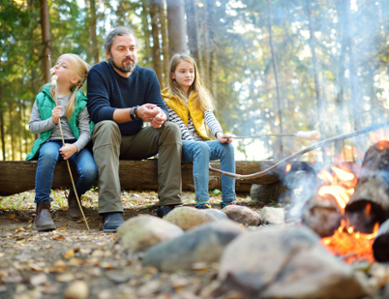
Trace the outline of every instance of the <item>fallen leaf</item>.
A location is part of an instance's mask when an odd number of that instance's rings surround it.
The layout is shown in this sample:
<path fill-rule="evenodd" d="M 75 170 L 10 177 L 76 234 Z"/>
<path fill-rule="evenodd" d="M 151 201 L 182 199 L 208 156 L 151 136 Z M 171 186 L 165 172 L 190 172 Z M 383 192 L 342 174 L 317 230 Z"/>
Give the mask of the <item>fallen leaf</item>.
<path fill-rule="evenodd" d="M 73 249 L 69 249 L 64 255 L 63 253 L 63 257 L 66 259 L 69 259 L 73 257 L 74 257 L 74 253 Z"/>
<path fill-rule="evenodd" d="M 9 217 L 9 219 L 15 219 L 16 218 L 16 214 L 10 214 Z"/>
<path fill-rule="evenodd" d="M 69 282 L 75 280 L 75 276 L 71 273 L 63 273 L 65 274 L 58 275 L 56 278 L 57 281 L 60 282 Z"/>
<path fill-rule="evenodd" d="M 66 240 L 66 239 L 63 235 L 60 235 L 53 237 L 52 240 Z"/>

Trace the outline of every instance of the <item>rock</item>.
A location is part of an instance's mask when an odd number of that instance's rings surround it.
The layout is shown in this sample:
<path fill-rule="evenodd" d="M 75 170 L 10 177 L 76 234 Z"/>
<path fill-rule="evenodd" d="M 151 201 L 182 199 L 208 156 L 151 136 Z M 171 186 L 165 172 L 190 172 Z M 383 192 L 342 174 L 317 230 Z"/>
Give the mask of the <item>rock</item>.
<path fill-rule="evenodd" d="M 285 215 L 284 210 L 283 208 L 265 207 L 260 210 L 260 216 L 262 223 L 267 225 L 269 224 L 278 225 L 285 224 Z"/>
<path fill-rule="evenodd" d="M 205 212 L 212 215 L 216 217 L 217 220 L 224 220 L 228 219 L 227 215 L 225 213 L 218 209 L 207 209 L 203 211 Z"/>
<path fill-rule="evenodd" d="M 174 271 L 182 269 L 191 269 L 194 264 L 204 262 L 209 263 L 218 261 L 222 252 L 226 245 L 239 235 L 246 231 L 241 225 L 229 220 L 221 220 L 207 223 L 198 226 L 188 231 L 183 235 L 174 239 L 160 243 L 148 249 L 145 253 L 143 261 L 144 266 L 151 266 L 163 271 Z"/>
<path fill-rule="evenodd" d="M 181 228 L 169 222 L 154 216 L 142 215 L 129 219 L 117 229 L 117 237 L 119 242 L 126 248 L 132 252 L 136 252 L 144 250 L 160 242 L 172 239 L 182 235 L 184 233 Z"/>
<path fill-rule="evenodd" d="M 84 299 L 88 298 L 89 294 L 89 290 L 88 286 L 85 281 L 78 280 L 73 282 L 66 288 L 66 289 L 64 293 L 64 298 L 67 299 Z"/>
<path fill-rule="evenodd" d="M 219 289 L 215 291 L 214 297 L 218 297 L 229 291 L 238 291 L 246 298 L 361 298 L 367 295 L 367 291 L 351 266 L 342 262 L 330 253 L 321 245 L 319 237 L 312 231 L 305 227 L 300 228 L 294 227 L 274 227 L 264 228 L 255 232 L 251 232 L 240 236 L 230 243 L 224 251 L 220 260 L 218 278 L 221 284 Z"/>
<path fill-rule="evenodd" d="M 217 220 L 215 216 L 205 212 L 206 211 L 198 209 L 191 207 L 179 207 L 174 209 L 168 214 L 163 219 L 166 220 L 180 227 L 184 230 L 187 230 L 204 223 Z"/>
<path fill-rule="evenodd" d="M 261 219 L 258 213 L 254 211 L 247 207 L 235 205 L 229 205 L 222 209 L 222 211 L 226 214 L 228 218 L 232 220 L 242 224 L 246 226 L 257 226 L 261 223 Z"/>

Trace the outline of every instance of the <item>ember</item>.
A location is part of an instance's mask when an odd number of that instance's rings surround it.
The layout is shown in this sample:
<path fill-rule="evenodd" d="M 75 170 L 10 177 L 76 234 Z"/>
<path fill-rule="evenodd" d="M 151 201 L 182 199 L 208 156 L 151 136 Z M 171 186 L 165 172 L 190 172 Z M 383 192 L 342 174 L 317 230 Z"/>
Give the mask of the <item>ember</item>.
<path fill-rule="evenodd" d="M 340 227 L 335 231 L 334 235 L 330 237 L 326 237 L 321 239 L 322 244 L 331 252 L 336 255 L 340 256 L 348 263 L 363 261 L 367 261 L 371 263 L 375 261 L 373 254 L 372 244 L 373 244 L 378 231 L 378 223 L 376 223 L 373 234 L 363 234 L 359 232 L 354 232 L 353 227 L 347 227 L 346 222 L 343 218 Z"/>

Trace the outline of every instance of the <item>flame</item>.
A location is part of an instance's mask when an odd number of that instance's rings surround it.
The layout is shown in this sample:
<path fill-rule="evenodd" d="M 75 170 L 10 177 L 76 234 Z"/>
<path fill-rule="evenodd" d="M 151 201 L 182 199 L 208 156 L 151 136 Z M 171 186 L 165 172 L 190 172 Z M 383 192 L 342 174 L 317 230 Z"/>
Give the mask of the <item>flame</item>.
<path fill-rule="evenodd" d="M 329 172 L 328 170 L 324 169 L 317 174 L 317 177 L 323 181 L 325 183 L 332 183 L 333 181 L 333 177 Z"/>
<path fill-rule="evenodd" d="M 290 163 L 289 162 L 286 166 L 284 173 L 285 174 L 289 172 L 292 168 L 292 164 Z"/>
<path fill-rule="evenodd" d="M 324 196 L 326 194 L 330 194 L 334 197 L 335 197 L 338 203 L 342 210 L 342 212 L 349 201 L 350 197 L 353 193 L 355 189 L 347 189 L 343 187 L 339 186 L 323 186 L 319 189 L 318 193 L 320 196 Z"/>
<path fill-rule="evenodd" d="M 325 237 L 321 239 L 322 244 L 333 254 L 341 256 L 345 261 L 349 263 L 361 261 L 367 261 L 371 263 L 375 262 L 372 246 L 374 239 L 377 235 L 379 226 L 379 222 L 375 224 L 373 233 L 369 234 L 363 234 L 359 232 L 354 232 L 354 228 L 350 227 L 346 228 L 345 221 L 342 219 L 340 227 L 335 231 L 334 235 L 329 237 Z"/>
<path fill-rule="evenodd" d="M 337 177 L 343 181 L 350 181 L 354 179 L 355 177 L 356 176 L 352 173 L 337 167 L 333 166 L 330 168 L 333 170 Z"/>

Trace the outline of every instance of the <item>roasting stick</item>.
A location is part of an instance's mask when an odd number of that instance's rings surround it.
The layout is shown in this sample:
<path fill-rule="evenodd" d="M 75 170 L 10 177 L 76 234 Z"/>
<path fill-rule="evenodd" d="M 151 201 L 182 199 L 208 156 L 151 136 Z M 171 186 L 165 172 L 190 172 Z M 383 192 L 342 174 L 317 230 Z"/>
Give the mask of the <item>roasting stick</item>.
<path fill-rule="evenodd" d="M 388 126 L 389 126 L 389 122 L 383 122 L 385 123 L 375 124 L 370 126 L 363 129 L 329 138 L 321 141 L 317 143 L 305 148 L 278 162 L 272 166 L 262 171 L 255 173 L 246 175 L 242 175 L 228 172 L 218 169 L 216 169 L 210 166 L 209 167 L 210 170 L 231 177 L 241 180 L 258 178 L 266 175 L 287 163 L 304 154 L 315 149 L 323 146 L 326 144 L 332 143 L 356 136 Z"/>
<path fill-rule="evenodd" d="M 72 173 L 70 166 L 69 160 L 66 160 L 69 173 L 73 189 L 80 209 L 84 220 L 87 227 L 88 231 L 90 231 L 88 223 L 82 208 L 80 200 L 77 192 L 76 189 Z M 57 91 L 57 82 L 58 76 L 54 75 L 51 80 L 52 86 L 54 86 L 54 98 L 56 106 L 58 106 Z M 62 140 L 63 145 L 65 145 L 65 141 L 64 138 L 61 124 L 61 120 L 58 121 L 60 122 L 58 122 Z M 51 66 L 50 56 L 49 57 L 49 62 Z"/>
<path fill-rule="evenodd" d="M 226 138 L 235 139 L 248 139 L 261 138 L 274 136 L 281 137 L 296 137 L 300 139 L 311 140 L 316 140 L 320 139 L 321 135 L 320 132 L 316 131 L 298 131 L 297 133 L 291 134 L 264 134 L 260 135 L 244 136 L 229 136 Z"/>

